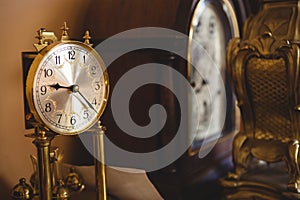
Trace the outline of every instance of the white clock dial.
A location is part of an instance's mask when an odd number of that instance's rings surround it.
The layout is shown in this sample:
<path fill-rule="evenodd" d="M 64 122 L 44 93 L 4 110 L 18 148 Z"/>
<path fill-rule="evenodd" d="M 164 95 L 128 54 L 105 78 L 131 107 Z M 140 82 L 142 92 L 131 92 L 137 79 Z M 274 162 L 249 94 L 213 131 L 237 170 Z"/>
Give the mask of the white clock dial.
<path fill-rule="evenodd" d="M 201 140 L 207 137 L 212 137 L 217 134 L 219 135 L 224 123 L 224 117 L 226 110 L 226 94 L 223 88 L 225 77 L 224 78 L 225 70 L 225 57 L 226 53 L 225 46 L 225 33 L 220 15 L 217 13 L 212 4 L 207 4 L 204 7 L 199 5 L 196 9 L 191 22 L 190 37 L 191 40 L 190 45 L 190 60 L 199 71 L 199 73 L 195 70 L 190 70 L 190 80 L 194 89 L 197 98 L 197 102 L 191 102 L 191 118 L 192 124 L 190 125 L 197 128 L 193 129 L 196 131 L 195 136 L 195 140 Z M 197 121 L 194 119 L 200 119 Z"/>
<path fill-rule="evenodd" d="M 104 68 L 104 64 L 100 57 L 91 47 L 79 42 L 62 42 L 43 50 L 37 57 L 30 68 L 27 83 L 27 88 L 29 95 L 29 102 L 32 102 L 31 109 L 37 120 L 41 122 L 47 127 L 53 131 L 60 134 L 69 135 L 81 133 L 91 127 L 99 118 L 103 111 L 106 104 L 108 93 L 108 78 Z"/>

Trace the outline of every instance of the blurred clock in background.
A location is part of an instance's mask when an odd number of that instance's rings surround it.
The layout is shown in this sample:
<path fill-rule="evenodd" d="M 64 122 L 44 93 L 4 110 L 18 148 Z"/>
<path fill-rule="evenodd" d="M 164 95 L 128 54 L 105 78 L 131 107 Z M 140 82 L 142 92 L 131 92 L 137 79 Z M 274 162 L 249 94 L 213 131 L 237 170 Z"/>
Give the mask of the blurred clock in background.
<path fill-rule="evenodd" d="M 196 127 L 196 132 L 190 134 L 195 134 L 195 140 L 200 141 L 207 137 L 213 138 L 214 135 L 218 136 L 219 131 L 222 130 L 223 124 L 224 113 L 226 113 L 226 108 L 224 102 L 226 102 L 226 95 L 225 90 L 222 90 L 222 82 L 225 78 L 225 34 L 221 19 L 212 5 L 213 4 L 203 5 L 199 4 L 196 8 L 191 23 L 189 49 L 189 61 L 198 67 L 199 71 L 195 70 L 189 64 L 189 78 L 197 98 L 197 102 L 191 102 L 190 110 L 191 125 Z M 193 120 L 198 118 L 198 121 Z"/>
<path fill-rule="evenodd" d="M 232 6 L 229 1 L 209 0 L 202 0 L 197 2 L 191 16 L 189 24 L 189 34 L 188 57 L 189 61 L 187 71 L 187 75 L 197 97 L 195 102 L 190 102 L 189 108 L 190 112 L 189 119 L 190 123 L 189 136 L 195 135 L 195 139 L 190 149 L 190 155 L 195 154 L 202 145 L 202 141 L 206 140 L 206 143 L 210 141 L 218 140 L 221 134 L 225 134 L 233 131 L 235 127 L 234 103 L 232 91 L 226 75 L 226 46 L 230 38 L 239 36 L 238 23 Z"/>

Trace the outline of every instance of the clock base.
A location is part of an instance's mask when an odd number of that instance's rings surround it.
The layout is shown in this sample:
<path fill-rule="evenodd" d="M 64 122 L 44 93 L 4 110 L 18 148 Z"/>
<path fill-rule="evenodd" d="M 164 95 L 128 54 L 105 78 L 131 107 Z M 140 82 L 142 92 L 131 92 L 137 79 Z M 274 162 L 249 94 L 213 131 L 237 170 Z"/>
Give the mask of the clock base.
<path fill-rule="evenodd" d="M 300 199 L 300 194 L 296 192 L 289 191 L 287 187 L 289 180 L 288 174 L 286 172 L 286 168 L 283 162 L 269 165 L 266 164 L 260 165 L 254 169 L 250 170 L 246 173 L 241 176 L 238 180 L 230 177 L 230 173 L 227 177 L 220 180 L 222 186 L 224 187 L 226 199 L 230 200 L 249 199 L 274 200 L 283 199 L 287 200 L 291 200 Z"/>
<path fill-rule="evenodd" d="M 22 57 L 23 83 L 24 89 L 23 87 L 24 110 L 24 119 L 25 129 L 30 129 L 35 128 L 32 126 L 33 118 L 33 117 L 30 111 L 26 96 L 26 90 L 25 88 L 26 84 L 26 80 L 28 73 L 30 67 L 37 54 L 37 52 L 22 52 Z"/>

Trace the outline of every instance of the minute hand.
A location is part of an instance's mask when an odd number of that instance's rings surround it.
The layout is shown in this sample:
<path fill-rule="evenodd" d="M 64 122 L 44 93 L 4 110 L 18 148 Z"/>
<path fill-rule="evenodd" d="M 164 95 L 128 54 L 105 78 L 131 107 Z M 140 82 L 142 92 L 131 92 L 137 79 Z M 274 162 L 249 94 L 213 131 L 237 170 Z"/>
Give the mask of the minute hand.
<path fill-rule="evenodd" d="M 79 91 L 77 91 L 80 95 L 87 103 L 89 107 L 95 111 L 95 113 L 98 113 L 89 101 L 85 98 L 83 94 L 78 90 Z"/>

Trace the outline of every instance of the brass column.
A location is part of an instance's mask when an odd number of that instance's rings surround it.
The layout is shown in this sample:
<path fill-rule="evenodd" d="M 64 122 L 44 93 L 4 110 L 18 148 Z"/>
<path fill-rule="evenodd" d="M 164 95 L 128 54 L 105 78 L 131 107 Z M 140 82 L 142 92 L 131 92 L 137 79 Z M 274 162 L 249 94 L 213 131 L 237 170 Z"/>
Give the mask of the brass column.
<path fill-rule="evenodd" d="M 101 126 L 100 121 L 99 121 L 97 125 L 97 129 L 99 129 L 95 132 L 93 140 L 94 140 L 95 162 L 95 171 L 97 196 L 97 200 L 107 200 L 106 185 L 106 176 L 105 165 L 104 146 L 104 139 L 105 127 Z"/>
<path fill-rule="evenodd" d="M 50 146 L 51 142 L 54 137 L 54 134 L 40 129 L 41 128 L 36 128 L 35 130 L 35 134 L 29 135 L 28 136 L 28 137 L 35 138 L 33 142 L 35 145 L 37 149 L 38 163 L 38 167 L 39 187 L 39 199 L 42 200 L 52 200 L 52 186 L 51 182 L 50 161 Z"/>

